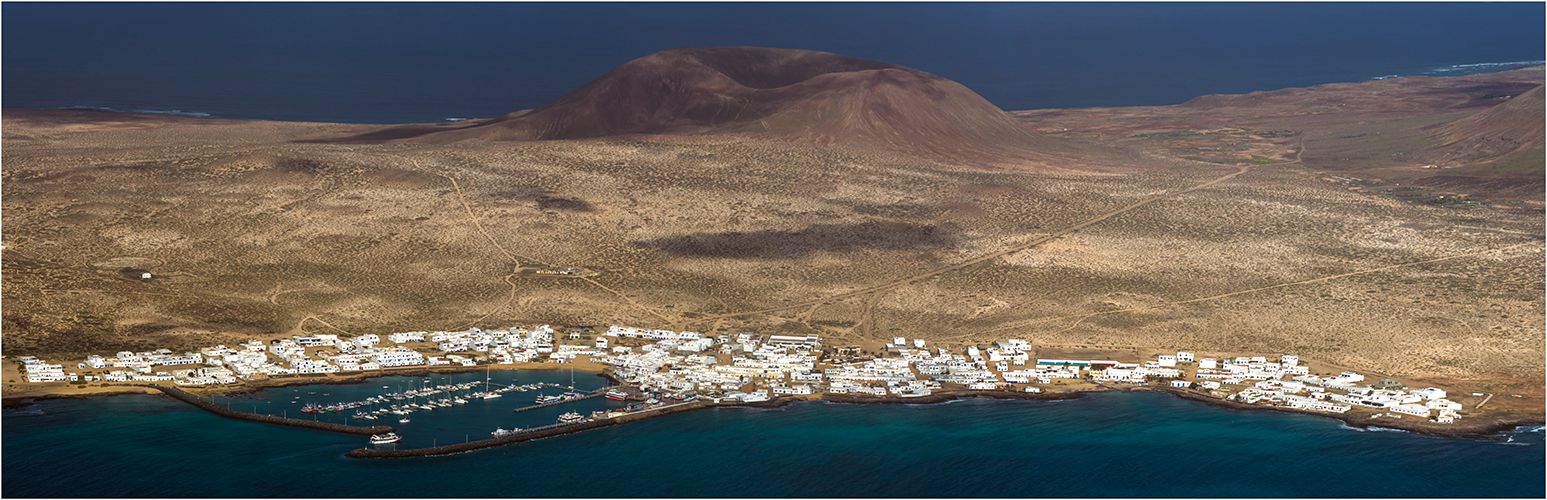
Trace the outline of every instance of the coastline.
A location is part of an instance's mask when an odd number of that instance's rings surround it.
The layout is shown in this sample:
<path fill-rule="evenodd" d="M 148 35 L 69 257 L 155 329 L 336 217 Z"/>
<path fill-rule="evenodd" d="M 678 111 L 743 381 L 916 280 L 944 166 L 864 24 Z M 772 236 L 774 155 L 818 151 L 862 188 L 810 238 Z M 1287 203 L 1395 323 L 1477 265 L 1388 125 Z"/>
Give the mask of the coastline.
<path fill-rule="evenodd" d="M 1157 386 L 1114 387 L 1103 384 L 1090 387 L 1033 393 L 1004 390 L 974 390 L 962 389 L 937 391 L 929 396 L 913 397 L 836 394 L 817 394 L 804 397 L 782 396 L 759 402 L 741 402 L 713 404 L 697 407 L 750 408 L 778 408 L 802 401 L 820 401 L 843 404 L 938 404 L 963 398 L 982 397 L 998 399 L 1045 400 L 1071 400 L 1102 392 L 1154 391 L 1226 409 L 1268 411 L 1316 416 L 1340 421 L 1348 427 L 1360 430 L 1383 428 L 1438 437 L 1468 439 L 1495 439 L 1497 433 L 1523 426 L 1547 425 L 1547 418 L 1472 418 L 1453 424 L 1437 425 L 1424 421 L 1391 418 L 1371 419 L 1368 412 L 1337 414 L 1233 401 L 1191 390 Z M 474 372 L 492 368 L 496 371 L 573 369 L 605 378 L 611 385 L 622 383 L 592 363 L 520 363 L 507 365 L 416 367 L 340 376 L 300 376 L 249 382 L 236 387 L 178 388 L 196 396 L 247 394 L 267 389 L 303 385 L 349 385 L 387 376 L 420 376 Z M 75 399 L 136 394 L 163 394 L 157 388 L 125 384 L 98 387 L 91 391 L 72 393 L 49 392 L 0 398 L 7 409 L 24 407 L 36 401 L 52 399 Z M 561 435 L 568 432 L 546 433 L 544 437 Z M 627 421 L 650 417 L 642 415 Z"/>
<path fill-rule="evenodd" d="M 1201 402 L 1218 407 L 1241 410 L 1265 410 L 1304 414 L 1313 412 L 1288 408 L 1246 404 L 1170 388 L 1150 387 L 1120 388 L 1098 387 L 1093 389 L 1050 393 L 1031 393 L 1008 391 L 952 390 L 916 398 L 904 398 L 897 396 L 858 396 L 829 394 L 815 397 L 779 397 L 757 402 L 686 403 L 611 419 L 590 421 L 574 425 L 543 429 L 527 434 L 500 437 L 465 443 L 427 448 L 396 450 L 357 449 L 344 454 L 348 458 L 369 459 L 424 458 L 465 453 L 506 446 L 534 440 L 555 437 L 672 414 L 708 408 L 754 408 L 761 409 L 780 408 L 801 402 L 814 401 L 848 404 L 938 404 L 963 398 L 984 397 L 996 399 L 1049 400 L 1068 400 L 1084 398 L 1088 393 L 1104 392 L 1154 391 Z M 1493 434 L 1526 425 L 1541 425 L 1541 423 L 1518 420 L 1497 420 L 1448 432 L 1420 426 L 1389 425 L 1390 421 L 1375 423 L 1338 415 L 1319 415 L 1342 421 L 1348 426 L 1363 429 L 1379 427 L 1445 438 L 1498 440 Z"/>

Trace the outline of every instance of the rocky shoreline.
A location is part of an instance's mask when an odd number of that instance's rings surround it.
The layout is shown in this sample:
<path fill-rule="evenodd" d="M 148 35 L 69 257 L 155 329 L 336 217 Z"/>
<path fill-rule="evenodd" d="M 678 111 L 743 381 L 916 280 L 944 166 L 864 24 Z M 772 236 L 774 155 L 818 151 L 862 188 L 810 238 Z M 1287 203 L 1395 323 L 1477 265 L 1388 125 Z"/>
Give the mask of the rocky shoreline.
<path fill-rule="evenodd" d="M 33 404 L 37 401 L 57 399 L 76 399 L 83 400 L 98 397 L 144 394 L 155 394 L 146 390 L 127 390 L 125 391 L 98 392 L 79 394 L 45 394 L 0 398 L 0 408 L 9 409 L 20 408 Z M 125 387 L 139 387 L 126 385 Z"/>
<path fill-rule="evenodd" d="M 1544 425 L 1543 419 L 1511 418 L 1471 419 L 1452 424 L 1435 424 L 1425 420 L 1370 419 L 1362 413 L 1351 415 L 1309 411 L 1282 407 L 1244 403 L 1215 397 L 1189 390 L 1166 387 L 1141 386 L 1131 389 L 1112 389 L 1117 390 L 1146 390 L 1165 393 L 1185 399 L 1197 401 L 1217 407 L 1240 410 L 1273 411 L 1322 417 L 1340 421 L 1349 427 L 1361 429 L 1384 428 L 1438 437 L 1474 439 L 1495 439 L 1498 433 L 1529 425 Z"/>
<path fill-rule="evenodd" d="M 1352 415 L 1317 412 L 1274 406 L 1251 404 L 1228 400 L 1188 390 L 1168 387 L 1140 386 L 1130 388 L 1101 386 L 1095 388 L 1077 391 L 1050 393 L 1029 393 L 1009 391 L 975 391 L 971 390 L 943 391 L 917 398 L 903 398 L 896 396 L 864 396 L 831 394 L 809 399 L 783 397 L 761 402 L 721 404 L 722 407 L 776 408 L 806 400 L 850 404 L 934 404 L 971 397 L 986 397 L 999 399 L 1048 400 L 1070 400 L 1082 398 L 1091 393 L 1114 391 L 1154 391 L 1227 409 L 1255 411 L 1271 411 L 1328 418 L 1340 421 L 1349 427 L 1360 429 L 1384 428 L 1438 437 L 1473 439 L 1497 439 L 1497 434 L 1522 426 L 1545 425 L 1542 419 L 1510 418 L 1475 419 L 1454 424 L 1435 424 L 1424 420 L 1370 419 L 1363 413 Z"/>

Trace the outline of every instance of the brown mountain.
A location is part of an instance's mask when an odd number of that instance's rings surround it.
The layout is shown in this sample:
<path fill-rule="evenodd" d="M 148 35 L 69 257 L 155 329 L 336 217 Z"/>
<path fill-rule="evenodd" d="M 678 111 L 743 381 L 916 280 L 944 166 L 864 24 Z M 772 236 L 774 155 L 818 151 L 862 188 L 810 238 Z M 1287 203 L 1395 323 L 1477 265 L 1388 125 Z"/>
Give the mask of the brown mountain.
<path fill-rule="evenodd" d="M 1038 135 L 966 87 L 939 76 L 888 63 L 815 51 L 745 47 L 691 47 L 663 51 L 630 62 L 534 110 L 523 111 L 453 130 L 425 127 L 374 134 L 379 139 L 396 139 L 420 142 L 516 141 L 590 138 L 634 134 L 704 135 L 734 134 L 760 138 L 899 152 L 951 164 L 971 166 L 1033 168 L 1066 155 L 1069 146 Z"/>
<path fill-rule="evenodd" d="M 1529 91 L 1513 97 L 1480 113 L 1437 127 L 1433 136 L 1441 144 L 1431 150 L 1431 154 L 1453 162 L 1475 163 L 1496 159 L 1535 149 L 1538 160 L 1544 147 L 1544 122 L 1547 118 L 1547 101 L 1544 101 L 1543 86 L 1537 86 Z"/>

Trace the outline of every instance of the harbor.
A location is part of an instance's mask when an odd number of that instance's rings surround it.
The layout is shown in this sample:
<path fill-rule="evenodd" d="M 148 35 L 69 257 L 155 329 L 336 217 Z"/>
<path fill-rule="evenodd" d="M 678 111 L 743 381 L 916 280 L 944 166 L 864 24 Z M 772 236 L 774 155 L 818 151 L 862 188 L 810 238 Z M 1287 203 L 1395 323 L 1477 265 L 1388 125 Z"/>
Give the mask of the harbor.
<path fill-rule="evenodd" d="M 562 414 L 573 412 L 588 416 L 597 411 L 616 411 L 625 407 L 625 403 L 600 397 L 590 398 L 518 412 L 511 410 L 531 406 L 539 393 L 558 394 L 571 390 L 571 374 L 568 370 L 527 371 L 494 371 L 489 376 L 482 370 L 459 373 L 377 377 L 345 385 L 321 384 L 266 388 L 242 394 L 205 396 L 212 404 L 249 413 L 283 415 L 297 420 L 360 426 L 380 425 L 390 427 L 400 440 L 391 444 L 371 445 L 368 435 L 361 435 L 353 446 L 403 450 L 429 448 L 489 439 L 496 429 L 535 429 L 555 424 Z M 593 372 L 575 372 L 573 393 L 604 392 L 613 383 Z M 370 401 L 374 397 L 385 402 L 335 412 L 299 413 L 310 402 L 320 405 Z M 409 404 L 428 405 L 433 409 L 414 408 L 403 414 L 389 413 L 393 404 L 406 411 Z M 461 398 L 468 402 L 443 407 L 425 402 Z M 487 375 L 489 391 L 502 397 L 485 399 L 468 396 L 483 393 Z M 355 417 L 357 411 L 370 413 L 387 409 L 374 420 Z M 432 391 L 438 386 L 446 386 L 440 393 L 426 396 L 416 388 L 427 387 Z M 411 387 L 418 394 L 417 401 L 407 394 Z M 405 396 L 402 400 L 392 399 L 391 395 Z M 445 389 L 469 387 L 455 391 Z"/>
<path fill-rule="evenodd" d="M 174 398 L 223 417 L 280 425 L 351 434 L 376 435 L 392 432 L 396 430 L 389 426 L 376 425 L 366 426 L 353 426 L 330 422 L 325 422 L 242 411 L 216 404 L 207 399 L 192 395 L 175 387 L 163 386 L 153 386 L 157 389 Z"/>

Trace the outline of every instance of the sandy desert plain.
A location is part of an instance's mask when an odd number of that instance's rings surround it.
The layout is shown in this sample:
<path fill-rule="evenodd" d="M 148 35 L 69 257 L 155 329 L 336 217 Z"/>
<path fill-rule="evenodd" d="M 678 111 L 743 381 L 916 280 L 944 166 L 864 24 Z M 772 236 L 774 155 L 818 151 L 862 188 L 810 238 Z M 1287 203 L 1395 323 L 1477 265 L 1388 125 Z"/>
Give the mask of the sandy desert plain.
<path fill-rule="evenodd" d="M 1316 363 L 1449 388 L 1470 408 L 1467 392 L 1496 392 L 1491 415 L 1540 417 L 1544 402 L 1544 236 L 1541 142 L 1505 152 L 1466 150 L 1453 124 L 1535 89 L 1536 136 L 1540 134 L 1542 67 L 1489 75 L 1381 80 L 1232 96 L 1206 96 L 1179 106 L 1022 111 L 1009 113 L 1057 150 L 1034 163 L 980 166 L 877 148 L 732 134 L 636 134 L 580 139 L 529 141 L 342 140 L 394 126 L 248 121 L 57 110 L 3 111 L 3 335 L 5 355 L 75 356 L 169 347 L 181 349 L 307 333 L 368 333 L 542 324 L 653 327 L 704 332 L 819 333 L 833 345 L 860 344 L 872 349 L 898 335 L 952 347 L 1015 338 L 1053 349 L 1193 350 L 1202 353 L 1294 353 Z M 581 278 L 538 277 L 518 271 L 535 266 L 586 267 L 600 274 Z M 1413 201 L 1446 193 L 1466 196 L 1442 203 Z M 460 130 L 462 123 L 420 127 Z"/>

